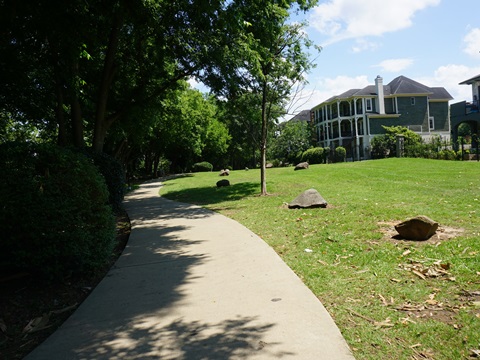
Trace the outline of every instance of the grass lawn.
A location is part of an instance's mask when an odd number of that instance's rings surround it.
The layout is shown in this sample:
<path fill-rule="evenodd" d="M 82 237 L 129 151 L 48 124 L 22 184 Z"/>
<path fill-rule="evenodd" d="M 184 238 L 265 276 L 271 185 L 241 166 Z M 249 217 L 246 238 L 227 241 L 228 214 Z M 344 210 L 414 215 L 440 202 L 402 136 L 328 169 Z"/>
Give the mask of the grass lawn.
<path fill-rule="evenodd" d="M 220 178 L 217 173 L 199 173 L 166 181 L 160 195 L 174 200 L 197 204 L 221 213 L 240 222 L 264 239 L 298 275 L 323 303 L 339 327 L 357 359 L 469 359 L 480 347 L 480 163 L 417 159 L 388 159 L 370 161 L 311 166 L 308 170 L 294 171 L 292 167 L 267 169 L 267 186 L 270 196 L 260 197 L 260 170 L 232 171 L 228 178 L 232 186 L 216 189 L 215 184 Z M 393 225 L 416 215 L 426 215 L 441 224 L 437 235 L 425 242 L 395 241 Z M 330 205 L 325 209 L 289 209 L 284 205 L 309 188 L 316 188 Z"/>

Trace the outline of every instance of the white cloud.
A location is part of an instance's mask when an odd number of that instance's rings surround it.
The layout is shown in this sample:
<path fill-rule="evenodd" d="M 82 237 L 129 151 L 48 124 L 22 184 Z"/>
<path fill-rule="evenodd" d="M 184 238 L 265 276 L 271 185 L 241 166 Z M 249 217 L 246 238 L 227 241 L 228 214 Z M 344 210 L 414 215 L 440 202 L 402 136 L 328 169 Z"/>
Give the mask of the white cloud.
<path fill-rule="evenodd" d="M 310 24 L 323 34 L 329 37 L 325 45 L 349 38 L 359 38 L 367 36 L 379 36 L 385 33 L 397 31 L 411 26 L 413 18 L 416 12 L 424 9 L 430 6 L 437 6 L 441 0 L 331 0 L 322 3 L 314 9 L 310 19 Z"/>
<path fill-rule="evenodd" d="M 376 65 L 373 66 L 376 67 L 380 67 L 382 72 L 399 72 L 407 68 L 413 64 L 413 59 L 407 58 L 401 58 L 399 59 L 388 59 L 383 61 Z"/>
<path fill-rule="evenodd" d="M 434 72 L 433 76 L 429 76 L 415 79 L 417 81 L 431 87 L 435 87 L 438 86 L 443 87 L 451 94 L 454 99 L 450 103 L 455 103 L 461 101 L 472 101 L 472 93 L 470 85 L 459 85 L 459 83 L 480 74 L 480 66 L 474 67 L 469 67 L 464 65 L 448 64 L 437 68 Z"/>
<path fill-rule="evenodd" d="M 464 37 L 463 42 L 465 43 L 464 52 L 473 57 L 476 58 L 480 59 L 480 28 L 474 28 Z"/>
<path fill-rule="evenodd" d="M 372 51 L 377 49 L 379 46 L 379 44 L 375 42 L 367 41 L 367 40 L 363 38 L 358 38 L 360 39 L 356 39 L 355 44 L 351 49 L 353 53 L 357 53 L 370 50 Z"/>

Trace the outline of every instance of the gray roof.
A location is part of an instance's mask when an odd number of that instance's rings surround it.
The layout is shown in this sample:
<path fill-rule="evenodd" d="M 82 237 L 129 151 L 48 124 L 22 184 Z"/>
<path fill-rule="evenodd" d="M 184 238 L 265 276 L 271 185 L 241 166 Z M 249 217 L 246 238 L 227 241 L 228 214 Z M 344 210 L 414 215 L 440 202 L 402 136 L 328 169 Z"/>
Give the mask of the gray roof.
<path fill-rule="evenodd" d="M 288 121 L 296 122 L 299 121 L 310 121 L 310 110 L 303 110 L 289 120 Z"/>
<path fill-rule="evenodd" d="M 478 81 L 480 81 L 480 74 L 474 77 L 459 83 L 460 84 L 465 84 L 470 85 L 475 82 Z"/>
<path fill-rule="evenodd" d="M 427 95 L 432 93 L 431 88 L 419 83 L 404 76 L 399 76 L 391 81 L 388 85 L 391 87 L 392 94 L 398 95 L 403 94 L 425 94 Z"/>
<path fill-rule="evenodd" d="M 430 99 L 435 100 L 451 100 L 453 98 L 444 87 L 429 87 L 404 76 L 399 76 L 391 81 L 389 84 L 383 86 L 384 88 L 384 96 L 415 95 L 424 95 L 429 96 Z M 362 89 L 352 89 L 338 95 L 331 97 L 322 103 L 327 103 L 338 100 L 348 99 L 354 97 L 364 97 L 377 96 L 376 85 L 369 85 Z M 477 78 L 480 79 L 480 74 Z"/>
<path fill-rule="evenodd" d="M 453 98 L 448 92 L 445 88 L 441 87 L 435 87 L 431 88 L 432 92 L 433 92 L 429 97 L 430 99 L 435 100 L 452 100 Z"/>

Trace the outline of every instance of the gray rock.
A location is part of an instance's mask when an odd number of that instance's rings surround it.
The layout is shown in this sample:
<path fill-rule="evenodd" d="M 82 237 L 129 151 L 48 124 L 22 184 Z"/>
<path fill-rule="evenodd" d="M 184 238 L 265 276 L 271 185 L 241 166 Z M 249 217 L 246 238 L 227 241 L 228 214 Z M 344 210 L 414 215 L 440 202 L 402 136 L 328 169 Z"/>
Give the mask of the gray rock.
<path fill-rule="evenodd" d="M 316 208 L 320 207 L 323 208 L 327 207 L 327 203 L 325 199 L 319 194 L 317 190 L 313 189 L 309 189 L 298 196 L 290 203 L 288 204 L 288 208 L 292 209 L 299 208 Z"/>
<path fill-rule="evenodd" d="M 294 169 L 295 171 L 298 170 L 308 169 L 309 167 L 309 163 L 307 162 L 302 162 L 298 164 L 297 164 Z"/>
<path fill-rule="evenodd" d="M 267 163 L 265 167 L 268 168 L 273 168 L 274 167 L 272 163 Z"/>
<path fill-rule="evenodd" d="M 398 232 L 401 238 L 408 240 L 427 240 L 435 233 L 438 228 L 438 223 L 431 219 L 425 216 L 420 215 L 400 223 L 395 226 L 396 231 Z"/>
<path fill-rule="evenodd" d="M 230 186 L 230 184 L 229 180 L 225 179 L 223 179 L 218 181 L 217 181 L 216 185 L 217 187 L 221 187 Z"/>

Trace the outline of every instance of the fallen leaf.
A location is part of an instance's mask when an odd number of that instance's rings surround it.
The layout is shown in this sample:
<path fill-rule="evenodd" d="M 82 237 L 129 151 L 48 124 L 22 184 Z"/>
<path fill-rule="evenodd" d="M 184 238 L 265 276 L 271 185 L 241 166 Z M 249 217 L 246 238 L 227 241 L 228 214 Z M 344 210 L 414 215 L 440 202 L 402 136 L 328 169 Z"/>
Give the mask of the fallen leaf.
<path fill-rule="evenodd" d="M 472 306 L 479 308 L 480 308 L 480 301 L 473 301 L 472 304 Z"/>
<path fill-rule="evenodd" d="M 23 330 L 23 333 L 31 333 L 42 330 L 48 327 L 47 325 L 49 321 L 50 316 L 51 315 L 46 313 L 41 316 L 33 319 L 27 324 Z"/>
<path fill-rule="evenodd" d="M 374 325 L 379 328 L 386 327 L 393 327 L 394 325 L 388 317 L 387 319 L 381 322 L 374 322 Z"/>
<path fill-rule="evenodd" d="M 385 298 L 380 294 L 379 295 L 379 296 L 381 300 L 384 305 L 384 306 L 388 306 L 389 305 Z"/>
<path fill-rule="evenodd" d="M 427 278 L 420 272 L 416 270 L 412 270 L 412 274 L 413 273 L 424 280 Z"/>
<path fill-rule="evenodd" d="M 471 352 L 470 356 L 473 357 L 480 357 L 480 349 L 472 349 L 470 350 Z"/>
<path fill-rule="evenodd" d="M 411 253 L 411 250 L 407 250 L 402 253 L 402 257 L 403 257 Z"/>

